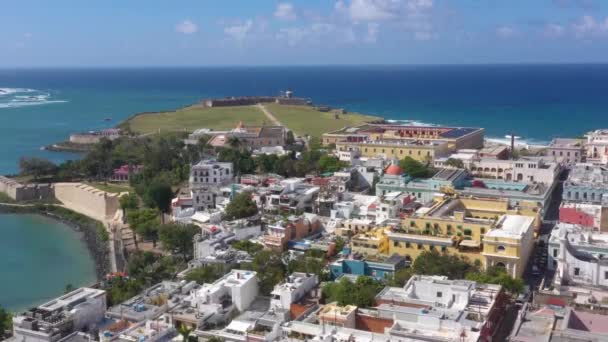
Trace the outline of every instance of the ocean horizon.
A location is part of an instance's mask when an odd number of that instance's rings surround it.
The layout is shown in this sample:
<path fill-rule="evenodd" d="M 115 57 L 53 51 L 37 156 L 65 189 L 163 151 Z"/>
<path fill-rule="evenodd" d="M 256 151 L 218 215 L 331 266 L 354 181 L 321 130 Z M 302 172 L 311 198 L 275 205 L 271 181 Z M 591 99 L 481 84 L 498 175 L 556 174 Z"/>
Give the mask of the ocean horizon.
<path fill-rule="evenodd" d="M 77 157 L 73 155 L 40 151 L 41 147 L 67 138 L 70 133 L 110 127 L 139 112 L 174 109 L 197 102 L 202 98 L 249 95 L 275 95 L 288 88 L 293 89 L 296 95 L 311 98 L 314 103 L 342 107 L 349 111 L 381 116 L 386 119 L 424 125 L 470 126 L 485 128 L 487 137 L 499 142 L 512 132 L 521 137 L 521 143 L 545 144 L 555 137 L 579 136 L 592 129 L 608 127 L 608 99 L 604 94 L 608 87 L 608 64 L 470 64 L 464 65 L 355 65 L 163 67 L 140 67 L 0 68 L 0 115 L 7 124 L 0 127 L 0 141 L 7 151 L 0 156 L 0 173 L 16 173 L 19 156 L 35 155 L 46 157 L 57 162 Z"/>

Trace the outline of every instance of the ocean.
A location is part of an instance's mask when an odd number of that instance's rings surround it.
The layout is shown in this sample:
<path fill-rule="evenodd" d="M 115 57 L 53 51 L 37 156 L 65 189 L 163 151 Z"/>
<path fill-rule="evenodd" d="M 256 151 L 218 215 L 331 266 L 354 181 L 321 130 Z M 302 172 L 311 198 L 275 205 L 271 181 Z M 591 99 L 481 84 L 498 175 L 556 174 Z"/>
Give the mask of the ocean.
<path fill-rule="evenodd" d="M 187 105 L 206 97 L 250 95 L 278 95 L 281 91 L 292 89 L 295 95 L 312 98 L 314 103 L 342 107 L 350 111 L 378 115 L 393 120 L 425 125 L 429 124 L 486 127 L 486 136 L 498 141 L 506 141 L 505 135 L 513 133 L 529 144 L 545 144 L 555 137 L 575 137 L 595 128 L 608 128 L 608 65 L 488 65 L 466 66 L 337 66 L 269 67 L 63 69 L 0 69 L 0 174 L 18 173 L 18 161 L 21 156 L 41 156 L 58 162 L 78 155 L 42 151 L 40 147 L 67 139 L 70 133 L 111 127 L 136 112 L 167 110 Z M 6 269 L 5 264 L 13 252 L 0 248 L 0 278 L 26 279 L 27 275 L 38 272 L 34 264 L 26 263 L 22 267 Z M 23 288 L 15 284 L 0 291 L 23 299 L 7 304 L 17 308 L 29 303 L 34 299 L 22 297 Z M 28 239 L 18 240 L 20 247 L 30 249 L 35 256 L 42 252 Z M 26 219 L 13 218 L 13 225 L 27 225 Z M 0 228 L 7 224 L 7 218 L 0 215 Z M 14 229 L 3 234 L 16 234 Z M 87 283 L 83 278 L 78 284 Z"/>
<path fill-rule="evenodd" d="M 0 173 L 15 173 L 20 155 L 40 155 L 56 161 L 75 156 L 40 151 L 40 147 L 66 139 L 71 132 L 92 130 L 111 126 L 137 112 L 171 109 L 193 103 L 201 98 L 238 95 L 273 95 L 290 88 L 297 95 L 311 98 L 315 103 L 343 107 L 350 111 L 379 115 L 392 120 L 411 120 L 415 123 L 486 127 L 488 137 L 500 139 L 512 132 L 528 143 L 547 143 L 554 137 L 577 136 L 595 128 L 608 127 L 608 65 L 491 65 L 469 66 L 363 66 L 190 68 L 124 69 L 36 69 L 0 70 L 0 146 L 4 146 L 0 158 Z"/>
<path fill-rule="evenodd" d="M 86 247 L 80 240 L 80 234 L 68 226 L 53 219 L 37 215 L 4 214 L 0 216 L 0 258 L 0 305 L 12 311 L 23 310 L 64 293 L 66 285 L 70 284 L 74 286 L 89 285 L 96 282 L 95 266 Z"/>

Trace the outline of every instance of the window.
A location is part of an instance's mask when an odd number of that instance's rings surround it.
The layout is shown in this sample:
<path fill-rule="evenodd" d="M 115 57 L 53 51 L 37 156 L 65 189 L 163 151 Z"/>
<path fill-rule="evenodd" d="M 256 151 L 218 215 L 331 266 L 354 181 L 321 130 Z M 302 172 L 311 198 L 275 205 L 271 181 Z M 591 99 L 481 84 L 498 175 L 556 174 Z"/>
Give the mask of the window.
<path fill-rule="evenodd" d="M 497 252 L 505 252 L 506 248 L 504 247 L 506 246 L 500 245 L 496 247 Z"/>
<path fill-rule="evenodd" d="M 446 246 L 442 246 L 441 248 L 441 252 L 447 252 L 447 247 Z"/>
<path fill-rule="evenodd" d="M 415 227 L 416 225 L 415 221 L 410 221 L 410 227 Z"/>
<path fill-rule="evenodd" d="M 553 249 L 553 257 L 557 257 L 558 251 L 558 249 Z"/>
<path fill-rule="evenodd" d="M 485 234 L 486 231 L 484 227 L 481 227 L 480 229 L 480 233 L 483 234 Z"/>
<path fill-rule="evenodd" d="M 394 247 L 400 247 L 400 245 L 398 241 L 394 241 L 394 245 L 393 243 Z"/>
<path fill-rule="evenodd" d="M 406 242 L 405 244 L 406 248 L 410 248 L 411 246 L 410 242 Z"/>
<path fill-rule="evenodd" d="M 436 294 L 437 298 L 441 298 L 442 296 L 442 292 L 438 291 Z"/>
<path fill-rule="evenodd" d="M 418 244 L 417 247 L 419 250 L 424 248 L 423 244 Z"/>
<path fill-rule="evenodd" d="M 608 271 L 605 271 L 604 278 L 607 279 L 608 279 Z"/>
<path fill-rule="evenodd" d="M 472 233 L 471 229 L 467 229 L 469 228 L 465 229 L 464 230 L 464 235 L 469 236 L 473 235 L 472 234 Z"/>
<path fill-rule="evenodd" d="M 577 276 L 580 274 L 580 268 L 576 267 L 575 269 L 574 267 L 574 275 Z"/>

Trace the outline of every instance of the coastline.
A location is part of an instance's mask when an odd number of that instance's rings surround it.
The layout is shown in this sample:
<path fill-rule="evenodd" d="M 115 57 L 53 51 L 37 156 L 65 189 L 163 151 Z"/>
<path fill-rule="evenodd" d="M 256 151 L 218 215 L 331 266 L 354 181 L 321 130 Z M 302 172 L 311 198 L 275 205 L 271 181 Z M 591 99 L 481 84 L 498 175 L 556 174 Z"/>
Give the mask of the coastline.
<path fill-rule="evenodd" d="M 64 208 L 53 205 L 39 204 L 41 205 L 30 205 L 18 206 L 4 203 L 0 203 L 0 215 L 5 214 L 36 214 L 51 218 L 68 226 L 77 232 L 82 234 L 80 238 L 86 245 L 89 252 L 95 263 L 95 268 L 96 278 L 98 282 L 104 280 L 110 268 L 109 264 L 109 252 L 108 245 L 99 232 L 98 228 L 101 223 L 93 219 Z"/>

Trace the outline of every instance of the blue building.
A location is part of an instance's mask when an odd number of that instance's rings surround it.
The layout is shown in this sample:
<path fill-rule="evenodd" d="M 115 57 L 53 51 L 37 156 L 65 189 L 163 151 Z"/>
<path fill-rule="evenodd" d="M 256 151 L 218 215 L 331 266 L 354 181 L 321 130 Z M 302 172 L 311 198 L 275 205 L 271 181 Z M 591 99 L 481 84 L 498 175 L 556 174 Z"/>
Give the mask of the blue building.
<path fill-rule="evenodd" d="M 395 254 L 383 261 L 374 261 L 351 259 L 341 259 L 329 265 L 331 277 L 334 279 L 338 278 L 344 275 L 355 276 L 369 276 L 381 280 L 392 277 L 397 270 L 404 268 L 408 266 L 405 257 Z"/>

